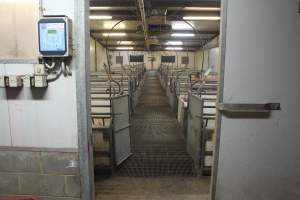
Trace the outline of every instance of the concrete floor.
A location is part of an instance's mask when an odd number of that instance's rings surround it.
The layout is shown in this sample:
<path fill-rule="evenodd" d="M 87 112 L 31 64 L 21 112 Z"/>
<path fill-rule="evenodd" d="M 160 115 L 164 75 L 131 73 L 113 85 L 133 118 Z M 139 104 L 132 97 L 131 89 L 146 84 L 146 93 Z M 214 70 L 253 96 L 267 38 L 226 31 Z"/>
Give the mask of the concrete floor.
<path fill-rule="evenodd" d="M 157 178 L 147 177 L 111 177 L 106 179 L 98 180 L 95 187 L 97 192 L 96 196 L 96 200 L 207 200 L 209 199 L 210 179 L 209 177 L 166 177 Z"/>

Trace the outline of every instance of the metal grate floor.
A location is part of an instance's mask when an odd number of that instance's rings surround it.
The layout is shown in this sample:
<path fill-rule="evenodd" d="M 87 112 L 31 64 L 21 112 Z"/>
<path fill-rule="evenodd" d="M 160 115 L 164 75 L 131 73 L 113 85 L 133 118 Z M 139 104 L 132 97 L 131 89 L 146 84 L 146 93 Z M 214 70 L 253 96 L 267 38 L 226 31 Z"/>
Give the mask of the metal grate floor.
<path fill-rule="evenodd" d="M 194 165 L 192 160 L 186 151 L 186 147 L 185 142 L 175 115 L 172 111 L 167 102 L 167 99 L 163 91 L 155 74 L 147 73 L 147 77 L 142 92 L 139 103 L 133 116 L 131 134 L 133 155 L 120 166 L 117 171 L 117 175 L 121 176 L 138 177 L 178 176 L 196 176 L 197 174 L 193 167 Z"/>

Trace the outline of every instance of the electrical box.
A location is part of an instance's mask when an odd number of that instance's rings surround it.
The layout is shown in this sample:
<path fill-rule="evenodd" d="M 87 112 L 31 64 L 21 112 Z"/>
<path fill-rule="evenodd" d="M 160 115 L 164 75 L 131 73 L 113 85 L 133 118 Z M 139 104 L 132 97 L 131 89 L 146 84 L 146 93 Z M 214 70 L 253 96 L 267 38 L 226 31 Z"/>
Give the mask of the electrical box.
<path fill-rule="evenodd" d="M 23 82 L 21 76 L 14 75 L 10 75 L 8 78 L 8 86 L 11 87 L 21 87 L 23 86 Z"/>
<path fill-rule="evenodd" d="M 44 64 L 35 64 L 34 67 L 34 74 L 37 75 L 45 75 L 46 73 Z"/>
<path fill-rule="evenodd" d="M 123 56 L 116 56 L 116 64 L 123 64 Z"/>
<path fill-rule="evenodd" d="M 47 87 L 48 85 L 47 80 L 47 76 L 43 75 L 35 75 L 34 78 L 34 87 L 40 88 Z"/>
<path fill-rule="evenodd" d="M 72 28 L 71 21 L 68 17 L 64 16 L 45 16 L 38 21 L 38 31 L 39 49 L 39 53 L 40 57 L 70 57 L 72 54 L 71 40 L 72 38 Z"/>
<path fill-rule="evenodd" d="M 32 85 L 32 81 L 34 77 L 30 75 L 25 75 L 23 78 L 23 86 L 26 87 L 32 87 L 33 83 Z"/>
<path fill-rule="evenodd" d="M 182 60 L 181 58 L 182 64 L 188 65 L 186 64 L 189 64 L 189 57 L 187 56 L 182 56 Z"/>
<path fill-rule="evenodd" d="M 5 76 L 1 75 L 0 76 L 0 88 L 4 88 L 6 86 L 5 81 Z"/>

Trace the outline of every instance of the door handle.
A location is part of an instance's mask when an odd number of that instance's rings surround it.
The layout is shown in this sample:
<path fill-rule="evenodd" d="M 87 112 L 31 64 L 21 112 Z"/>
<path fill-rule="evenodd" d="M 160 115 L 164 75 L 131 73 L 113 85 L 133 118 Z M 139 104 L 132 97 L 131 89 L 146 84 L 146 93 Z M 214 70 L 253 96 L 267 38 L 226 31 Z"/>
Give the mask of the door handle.
<path fill-rule="evenodd" d="M 221 112 L 225 112 L 242 113 L 267 113 L 271 111 L 280 110 L 281 110 L 281 104 L 279 103 L 274 103 L 256 104 L 251 104 L 233 103 L 218 103 L 217 105 L 217 109 Z"/>

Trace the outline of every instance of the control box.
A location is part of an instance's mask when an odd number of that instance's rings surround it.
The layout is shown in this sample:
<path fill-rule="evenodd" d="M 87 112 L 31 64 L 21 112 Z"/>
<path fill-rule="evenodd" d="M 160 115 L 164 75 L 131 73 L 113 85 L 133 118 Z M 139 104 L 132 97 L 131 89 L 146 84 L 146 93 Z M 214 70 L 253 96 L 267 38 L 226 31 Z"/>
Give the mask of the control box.
<path fill-rule="evenodd" d="M 13 75 L 9 75 L 8 79 L 9 81 L 9 82 L 8 86 L 11 87 L 21 87 L 23 86 L 23 82 L 21 76 Z"/>
<path fill-rule="evenodd" d="M 66 16 L 43 16 L 38 22 L 38 29 L 39 51 L 39 57 L 70 57 L 72 54 L 72 27 L 71 20 Z"/>
<path fill-rule="evenodd" d="M 5 78 L 5 76 L 4 75 L 0 75 L 0 88 L 2 88 L 6 87 Z"/>
<path fill-rule="evenodd" d="M 47 77 L 43 75 L 35 75 L 34 78 L 34 87 L 39 88 L 43 88 L 48 86 L 47 79 Z"/>

